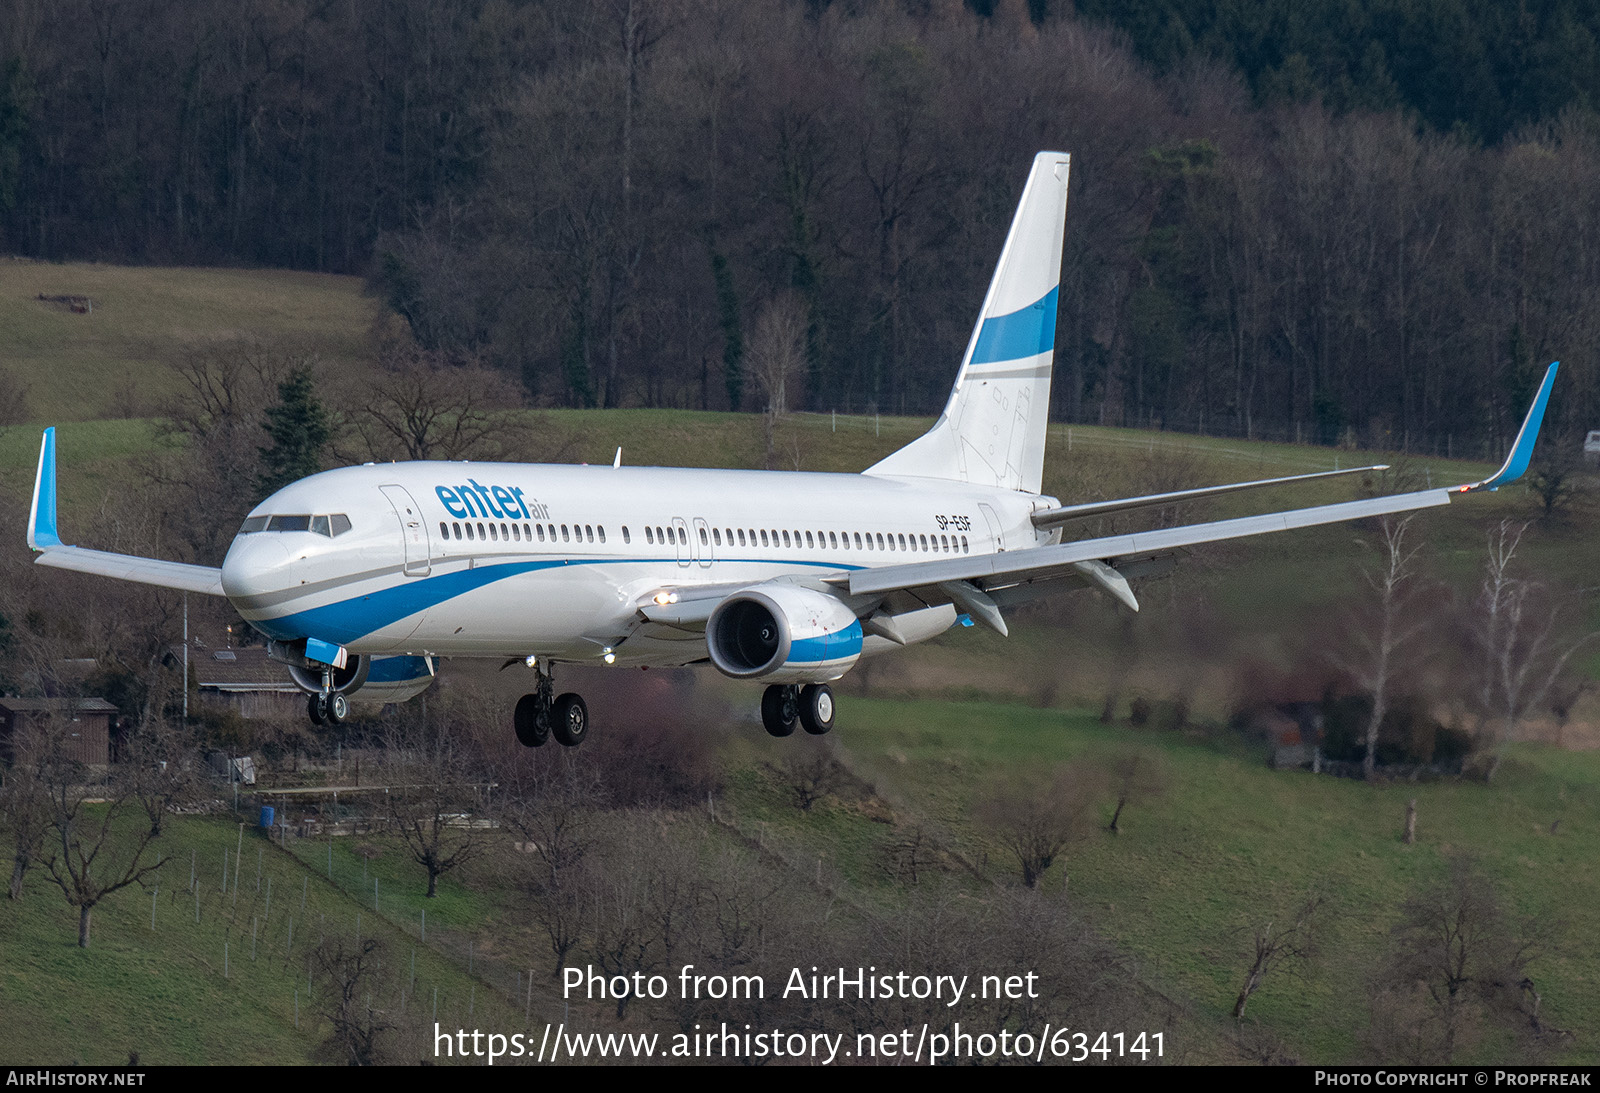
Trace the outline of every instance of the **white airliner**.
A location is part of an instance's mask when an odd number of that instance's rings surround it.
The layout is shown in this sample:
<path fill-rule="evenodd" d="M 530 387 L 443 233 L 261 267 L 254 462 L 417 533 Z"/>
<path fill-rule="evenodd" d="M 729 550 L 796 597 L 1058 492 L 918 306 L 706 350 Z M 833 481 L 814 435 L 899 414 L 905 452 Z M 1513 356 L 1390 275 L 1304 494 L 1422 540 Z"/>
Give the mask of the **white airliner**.
<path fill-rule="evenodd" d="M 1093 586 L 1137 610 L 1127 579 L 1165 570 L 1179 550 L 1196 544 L 1447 504 L 1452 493 L 1492 489 L 1518 478 L 1527 465 L 1557 368 L 1551 364 L 1504 467 L 1484 482 L 1140 533 L 1061 543 L 1063 525 L 1079 519 L 1247 489 L 1376 469 L 1359 468 L 1067 506 L 1041 492 L 1069 164 L 1066 154 L 1041 153 L 1036 158 L 945 410 L 929 432 L 858 475 L 638 467 L 419 462 L 350 467 L 310 476 L 269 496 L 246 518 L 220 569 L 63 546 L 57 530 L 54 429 L 45 431 L 27 539 L 42 564 L 228 598 L 308 693 L 312 720 L 343 720 L 351 695 L 392 702 L 428 686 L 439 657 L 494 657 L 534 669 L 532 688 L 515 709 L 514 728 L 522 744 L 579 743 L 587 733 L 587 707 L 577 694 L 554 695 L 552 672 L 559 664 L 678 666 L 709 662 L 731 678 L 763 682 L 762 719 L 770 734 L 826 733 L 835 722 L 831 682 L 868 658 L 978 620 L 1005 635 L 1005 607 L 1071 587 Z"/>

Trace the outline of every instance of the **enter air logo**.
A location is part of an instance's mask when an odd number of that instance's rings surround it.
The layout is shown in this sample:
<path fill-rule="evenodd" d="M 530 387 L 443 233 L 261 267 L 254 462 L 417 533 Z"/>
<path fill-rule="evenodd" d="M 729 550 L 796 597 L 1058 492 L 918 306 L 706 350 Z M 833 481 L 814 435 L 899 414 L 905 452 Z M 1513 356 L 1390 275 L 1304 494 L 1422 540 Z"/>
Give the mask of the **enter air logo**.
<path fill-rule="evenodd" d="M 523 497 L 523 489 L 519 487 L 484 486 L 469 478 L 467 484 L 454 487 L 436 486 L 436 493 L 448 512 L 457 518 L 536 519 L 548 519 L 548 507 L 535 501 L 530 502 Z"/>

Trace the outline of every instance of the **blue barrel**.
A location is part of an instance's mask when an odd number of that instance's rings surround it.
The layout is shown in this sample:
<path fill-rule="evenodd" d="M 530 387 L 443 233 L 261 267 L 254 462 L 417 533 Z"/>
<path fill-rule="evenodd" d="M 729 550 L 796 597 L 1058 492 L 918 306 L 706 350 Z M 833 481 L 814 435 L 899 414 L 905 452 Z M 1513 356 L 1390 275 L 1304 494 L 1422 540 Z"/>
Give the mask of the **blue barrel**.
<path fill-rule="evenodd" d="M 260 827 L 269 829 L 273 826 L 275 818 L 275 809 L 271 806 L 262 806 L 260 812 Z"/>

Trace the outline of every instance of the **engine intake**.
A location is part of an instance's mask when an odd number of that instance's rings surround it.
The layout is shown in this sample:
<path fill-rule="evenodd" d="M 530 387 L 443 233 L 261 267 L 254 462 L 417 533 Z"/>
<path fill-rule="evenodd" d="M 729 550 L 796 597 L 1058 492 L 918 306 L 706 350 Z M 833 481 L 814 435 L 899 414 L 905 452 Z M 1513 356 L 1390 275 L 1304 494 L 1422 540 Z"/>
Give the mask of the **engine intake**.
<path fill-rule="evenodd" d="M 773 682 L 821 682 L 840 678 L 860 656 L 863 638 L 861 626 L 853 611 L 836 598 L 820 592 L 791 585 L 769 584 L 738 591 L 722 601 L 710 615 L 706 629 L 708 651 L 713 664 L 727 676 L 739 679 L 768 679 Z"/>

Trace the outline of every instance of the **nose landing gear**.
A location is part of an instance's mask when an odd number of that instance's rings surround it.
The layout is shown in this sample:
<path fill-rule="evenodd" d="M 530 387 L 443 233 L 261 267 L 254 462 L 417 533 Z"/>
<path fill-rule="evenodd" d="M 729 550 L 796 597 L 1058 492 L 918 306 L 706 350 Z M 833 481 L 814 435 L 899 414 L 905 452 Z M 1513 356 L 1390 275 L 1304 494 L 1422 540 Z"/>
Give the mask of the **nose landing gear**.
<path fill-rule="evenodd" d="M 588 732 L 588 713 L 584 700 L 574 692 L 554 696 L 552 678 L 545 664 L 538 662 L 536 690 L 520 699 L 514 711 L 513 725 L 518 742 L 527 747 L 538 747 L 546 743 L 552 735 L 564 746 L 574 747 L 582 743 Z"/>
<path fill-rule="evenodd" d="M 349 717 L 349 701 L 345 695 L 334 692 L 332 688 L 333 669 L 327 666 L 322 673 L 322 691 L 308 697 L 308 715 L 314 725 L 343 723 Z"/>

